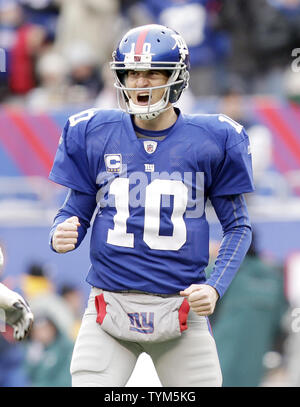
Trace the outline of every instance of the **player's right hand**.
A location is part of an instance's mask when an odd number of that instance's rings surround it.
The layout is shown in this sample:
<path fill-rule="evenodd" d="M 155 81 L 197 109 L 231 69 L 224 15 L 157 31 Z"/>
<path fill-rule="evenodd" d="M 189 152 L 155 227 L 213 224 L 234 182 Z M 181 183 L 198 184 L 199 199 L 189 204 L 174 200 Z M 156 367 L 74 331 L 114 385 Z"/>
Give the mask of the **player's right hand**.
<path fill-rule="evenodd" d="M 78 236 L 78 228 L 80 225 L 79 220 L 77 216 L 72 216 L 61 223 L 57 226 L 54 233 L 52 237 L 52 246 L 55 251 L 59 253 L 64 253 L 75 249 L 75 246 L 77 242 Z"/>

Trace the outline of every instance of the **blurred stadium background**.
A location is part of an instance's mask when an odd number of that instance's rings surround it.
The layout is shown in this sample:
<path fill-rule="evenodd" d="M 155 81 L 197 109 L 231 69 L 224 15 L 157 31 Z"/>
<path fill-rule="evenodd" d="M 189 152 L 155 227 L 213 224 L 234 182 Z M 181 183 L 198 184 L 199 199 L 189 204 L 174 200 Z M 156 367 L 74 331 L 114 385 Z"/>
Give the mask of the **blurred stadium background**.
<path fill-rule="evenodd" d="M 300 386 L 298 315 L 300 307 L 300 0 L 209 0 L 72 0 L 0 0 L 0 243 L 4 250 L 6 262 L 1 278 L 9 287 L 22 291 L 37 314 L 36 329 L 25 344 L 14 344 L 8 329 L 0 334 L 0 386 L 70 386 L 68 367 L 73 342 L 89 291 L 85 278 L 89 267 L 89 234 L 77 251 L 62 255 L 55 254 L 48 246 L 48 233 L 55 213 L 64 200 L 67 191 L 47 180 L 62 128 L 70 115 L 91 107 L 102 108 L 117 107 L 113 81 L 107 65 L 117 40 L 132 26 L 153 22 L 165 24 L 179 31 L 187 41 L 191 54 L 191 83 L 177 106 L 190 113 L 224 113 L 244 125 L 250 135 L 256 191 L 247 197 L 255 237 L 253 249 L 211 321 L 219 351 L 225 386 Z M 143 354 L 128 385 L 137 386 L 154 386 L 160 384 L 148 356 Z M 221 231 L 212 208 L 208 207 L 207 215 L 211 226 L 211 263 L 221 238 Z"/>

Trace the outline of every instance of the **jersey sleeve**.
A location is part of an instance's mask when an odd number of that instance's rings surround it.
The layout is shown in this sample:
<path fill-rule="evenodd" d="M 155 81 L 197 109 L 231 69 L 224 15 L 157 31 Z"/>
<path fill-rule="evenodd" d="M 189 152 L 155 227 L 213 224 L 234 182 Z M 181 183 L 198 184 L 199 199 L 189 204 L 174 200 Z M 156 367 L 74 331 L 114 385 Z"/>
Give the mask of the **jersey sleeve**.
<path fill-rule="evenodd" d="M 249 248 L 251 242 L 252 234 L 251 226 L 246 203 L 243 195 L 234 195 L 232 196 L 225 196 L 212 198 L 212 204 L 219 220 L 222 226 L 223 236 L 214 268 L 206 283 L 215 288 L 218 292 L 221 298 L 228 288 L 237 272 Z"/>
<path fill-rule="evenodd" d="M 248 136 L 244 128 L 239 133 L 234 129 L 228 129 L 228 136 L 225 145 L 225 151 L 224 158 L 214 175 L 212 184 L 209 193 L 210 197 L 222 196 L 240 194 L 254 191 L 252 165 L 252 161 L 249 140 Z"/>
<path fill-rule="evenodd" d="M 86 145 L 86 122 L 79 123 L 73 126 L 69 119 L 63 130 L 50 174 L 49 179 L 57 183 L 81 192 L 89 194 L 95 194 L 97 190 L 95 182 L 91 174 Z"/>
<path fill-rule="evenodd" d="M 85 236 L 90 225 L 91 220 L 96 206 L 96 200 L 94 196 L 73 190 L 69 189 L 67 196 L 63 205 L 59 210 L 54 219 L 53 225 L 52 225 L 49 236 L 49 244 L 52 250 L 55 251 L 52 245 L 52 238 L 57 226 L 69 218 L 73 216 L 78 216 L 80 223 L 78 230 L 78 238 L 75 247 L 76 248 L 80 245 Z"/>

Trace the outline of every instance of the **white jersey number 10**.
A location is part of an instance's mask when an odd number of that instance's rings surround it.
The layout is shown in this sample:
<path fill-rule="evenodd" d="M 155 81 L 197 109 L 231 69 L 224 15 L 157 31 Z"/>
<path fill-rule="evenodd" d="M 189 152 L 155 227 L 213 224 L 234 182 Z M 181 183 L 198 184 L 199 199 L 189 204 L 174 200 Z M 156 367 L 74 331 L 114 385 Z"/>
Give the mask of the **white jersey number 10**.
<path fill-rule="evenodd" d="M 143 239 L 148 246 L 152 249 L 161 250 L 178 250 L 185 244 L 187 235 L 186 226 L 183 216 L 186 210 L 188 197 L 188 189 L 181 181 L 173 180 L 164 180 L 156 179 L 149 184 L 146 188 L 145 195 L 145 214 Z M 114 217 L 114 228 L 108 230 L 107 243 L 114 245 L 134 248 L 134 233 L 127 233 L 127 220 L 130 216 L 129 209 L 129 179 L 125 178 L 117 178 L 111 183 L 109 192 L 115 196 L 116 215 Z M 165 236 L 159 235 L 160 223 L 161 199 L 163 195 L 169 195 L 174 197 L 173 209 L 171 217 L 171 221 L 173 225 L 173 232 L 171 236 Z"/>

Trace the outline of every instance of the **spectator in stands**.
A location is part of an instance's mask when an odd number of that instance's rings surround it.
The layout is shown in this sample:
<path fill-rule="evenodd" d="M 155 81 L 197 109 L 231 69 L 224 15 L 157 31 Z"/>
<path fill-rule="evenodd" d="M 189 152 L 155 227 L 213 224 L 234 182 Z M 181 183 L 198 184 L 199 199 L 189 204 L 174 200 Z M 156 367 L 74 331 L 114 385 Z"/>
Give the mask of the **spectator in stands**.
<path fill-rule="evenodd" d="M 223 377 L 223 387 L 242 387 L 247 386 L 254 387 L 259 386 L 264 375 L 263 356 L 271 349 L 277 336 L 281 329 L 281 322 L 287 306 L 284 291 L 282 265 L 265 260 L 257 247 L 257 232 L 254 232 L 252 244 L 242 265 L 232 284 L 226 294 L 219 303 L 217 317 L 212 323 L 212 327 L 218 350 Z"/>
<path fill-rule="evenodd" d="M 22 285 L 25 296 L 30 304 L 32 311 L 34 315 L 43 313 L 50 317 L 58 327 L 61 332 L 62 332 L 72 340 L 73 338 L 73 329 L 75 321 L 75 317 L 63 298 L 56 292 L 56 288 L 49 277 L 45 267 L 40 264 L 33 263 L 28 268 L 27 273 L 23 276 Z"/>
<path fill-rule="evenodd" d="M 257 61 L 255 57 L 255 45 L 251 40 L 250 36 L 253 31 L 253 23 L 249 14 L 248 6 L 248 2 L 244 0 L 224 0 L 220 15 L 220 24 L 230 37 L 231 43 L 231 47 L 229 57 L 226 62 L 227 68 L 230 74 L 230 83 L 238 83 L 244 90 L 247 95 L 252 89 L 254 77 L 257 75 Z"/>
<path fill-rule="evenodd" d="M 282 75 L 286 67 L 291 64 L 291 51 L 299 44 L 300 28 L 300 4 L 299 0 L 254 0 L 250 1 L 242 0 L 224 0 L 221 16 L 222 25 L 229 34 L 232 42 L 232 51 L 228 63 L 228 68 L 234 77 L 243 81 L 247 93 L 268 94 L 283 96 Z"/>
<path fill-rule="evenodd" d="M 15 341 L 13 337 L 13 330 L 11 327 L 7 326 L 4 333 L 0 331 L 0 387 L 24 387 L 28 386 L 29 382 L 26 372 L 24 369 L 24 362 L 25 354 L 24 343 L 20 343 Z"/>
<path fill-rule="evenodd" d="M 21 24 L 22 18 L 22 10 L 16 2 L 10 1 L 2 1 L 0 4 L 0 47 L 2 51 L 1 55 L 2 61 L 1 59 L 0 82 L 0 101 L 2 101 L 10 94 L 9 87 L 9 81 L 11 49 L 13 48 L 16 41 L 17 33 L 17 27 Z"/>
<path fill-rule="evenodd" d="M 26 21 L 30 23 L 35 25 L 42 26 L 46 33 L 47 39 L 52 42 L 55 38 L 56 34 L 56 29 L 57 19 L 59 15 L 59 6 L 57 0 L 18 0 L 22 6 Z"/>
<path fill-rule="evenodd" d="M 104 64 L 102 67 L 101 73 L 102 83 L 103 83 L 101 91 L 99 93 L 96 98 L 94 105 L 95 108 L 105 109 L 116 108 L 118 107 L 117 101 L 116 92 L 113 86 L 114 79 L 111 71 L 108 64 Z"/>
<path fill-rule="evenodd" d="M 71 311 L 74 317 L 74 322 L 71 333 L 73 340 L 75 340 L 78 334 L 78 330 L 79 330 L 84 310 L 84 304 L 82 291 L 76 287 L 70 284 L 65 284 L 60 288 L 59 292 L 60 296 L 64 299 L 67 305 Z"/>
<path fill-rule="evenodd" d="M 54 285 L 47 276 L 44 268 L 41 264 L 33 262 L 28 266 L 26 274 L 23 275 L 21 279 L 22 281 L 22 288 L 25 294 L 26 298 L 32 299 L 37 296 L 42 295 L 46 295 L 50 292 L 54 292 Z"/>
<path fill-rule="evenodd" d="M 73 343 L 60 329 L 56 322 L 46 312 L 37 315 L 29 337 L 29 342 L 27 346 L 27 350 L 25 364 L 25 368 L 32 387 L 71 387 L 71 378 L 69 368 L 73 347 Z"/>
<path fill-rule="evenodd" d="M 39 80 L 39 86 L 29 92 L 26 98 L 26 106 L 30 109 L 36 112 L 41 112 L 78 106 L 82 108 L 86 105 L 90 106 L 95 100 L 103 86 L 99 66 L 96 64 L 95 57 L 87 44 L 82 43 L 74 43 L 74 47 L 63 55 L 57 52 L 55 48 L 52 49 L 40 56 L 36 64 L 36 73 Z"/>
<path fill-rule="evenodd" d="M 62 56 L 53 50 L 52 50 L 40 56 L 36 64 L 36 73 L 39 80 L 39 86 L 31 90 L 26 97 L 26 106 L 30 109 L 37 112 L 43 112 L 55 109 L 65 108 L 70 101 L 69 95 L 70 85 L 68 77 L 70 70 L 66 59 Z"/>
<path fill-rule="evenodd" d="M 8 95 L 19 96 L 24 95 L 36 86 L 35 73 L 35 57 L 42 51 L 46 38 L 46 32 L 43 26 L 33 24 L 26 21 L 22 8 L 17 0 L 5 1 L 0 5 L 0 31 L 2 39 L 0 43 L 6 52 L 7 66 L 5 78 L 7 87 Z"/>
<path fill-rule="evenodd" d="M 58 19 L 58 23 L 56 35 L 56 44 L 58 51 L 65 55 L 78 41 L 82 41 L 90 45 L 92 51 L 96 58 L 97 64 L 101 66 L 110 59 L 114 41 L 118 36 L 119 4 L 119 0 L 71 0 L 56 0 L 60 5 L 60 14 Z"/>
<path fill-rule="evenodd" d="M 82 104 L 86 103 L 90 105 L 95 99 L 103 86 L 101 75 L 101 70 L 97 62 L 97 56 L 88 43 L 82 41 L 78 42 L 75 42 L 71 48 L 67 50 L 65 55 L 67 62 L 70 67 L 69 77 L 70 85 L 70 99 Z"/>

